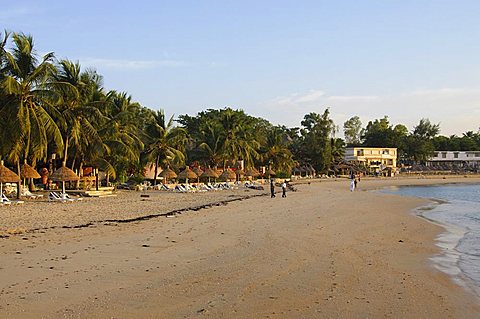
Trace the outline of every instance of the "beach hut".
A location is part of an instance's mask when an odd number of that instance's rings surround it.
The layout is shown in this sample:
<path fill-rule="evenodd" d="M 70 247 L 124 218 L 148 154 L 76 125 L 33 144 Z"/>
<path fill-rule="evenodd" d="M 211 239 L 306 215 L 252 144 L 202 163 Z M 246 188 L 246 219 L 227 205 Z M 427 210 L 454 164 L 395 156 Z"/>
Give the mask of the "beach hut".
<path fill-rule="evenodd" d="M 159 175 L 159 177 L 163 177 L 164 181 L 164 184 L 166 184 L 166 181 L 170 179 L 173 179 L 177 177 L 177 174 L 172 170 L 168 167 L 166 169 L 162 170 L 162 171 Z"/>
<path fill-rule="evenodd" d="M 219 174 L 213 169 L 209 167 L 209 168 L 202 173 L 201 177 L 206 178 L 208 178 L 209 183 L 210 181 L 210 179 L 213 178 L 215 179 L 219 177 Z"/>
<path fill-rule="evenodd" d="M 68 181 L 77 181 L 80 179 L 78 175 L 73 171 L 67 167 L 66 168 L 65 163 L 64 163 L 62 167 L 58 169 L 51 175 L 50 180 L 58 182 L 62 182 L 62 195 L 64 198 L 65 194 L 65 182 Z"/>
<path fill-rule="evenodd" d="M 20 181 L 20 177 L 15 173 L 6 167 L 4 165 L 4 160 L 0 161 L 0 197 L 2 196 L 3 192 L 3 183 L 19 183 Z"/>
<path fill-rule="evenodd" d="M 235 180 L 236 178 L 236 174 L 229 168 L 228 168 L 224 170 L 220 176 L 221 179 L 226 181 L 231 180 Z"/>
<path fill-rule="evenodd" d="M 186 166 L 185 170 L 179 173 L 178 176 L 179 179 L 184 179 L 186 180 L 186 184 L 188 184 L 188 179 L 194 179 L 198 177 L 197 174 L 190 169 L 189 166 Z"/>

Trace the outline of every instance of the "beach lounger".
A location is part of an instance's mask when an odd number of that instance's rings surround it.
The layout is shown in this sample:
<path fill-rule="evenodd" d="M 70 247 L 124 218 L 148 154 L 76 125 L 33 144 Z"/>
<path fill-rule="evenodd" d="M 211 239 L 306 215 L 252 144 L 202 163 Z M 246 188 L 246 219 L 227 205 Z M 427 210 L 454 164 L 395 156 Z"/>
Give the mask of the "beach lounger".
<path fill-rule="evenodd" d="M 26 191 L 25 189 L 21 195 L 23 197 L 34 199 L 43 198 L 43 194 L 35 194 L 31 193 L 27 188 Z"/>
<path fill-rule="evenodd" d="M 62 202 L 74 202 L 75 200 L 70 198 L 64 197 L 60 194 L 56 192 L 50 192 L 49 195 L 48 199 L 51 201 Z"/>
<path fill-rule="evenodd" d="M 2 203 L 5 204 L 15 204 L 13 205 L 19 204 L 23 204 L 24 202 L 25 201 L 17 200 L 11 200 L 7 197 L 6 196 L 5 194 L 2 194 Z"/>

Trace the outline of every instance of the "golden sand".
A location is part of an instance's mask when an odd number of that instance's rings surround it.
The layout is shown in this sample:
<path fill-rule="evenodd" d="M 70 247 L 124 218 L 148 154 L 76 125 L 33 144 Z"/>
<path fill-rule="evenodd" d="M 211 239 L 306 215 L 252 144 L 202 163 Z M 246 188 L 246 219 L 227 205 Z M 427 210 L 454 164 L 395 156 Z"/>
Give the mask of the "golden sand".
<path fill-rule="evenodd" d="M 0 318 L 7 318 L 274 318 L 478 318 L 480 314 L 477 298 L 431 265 L 428 258 L 440 252 L 433 240 L 444 229 L 411 214 L 411 210 L 428 201 L 365 191 L 390 185 L 426 184 L 450 182 L 463 182 L 468 179 L 397 179 L 361 180 L 358 191 L 351 193 L 347 180 L 313 182 L 297 186 L 300 191 L 287 193 L 287 198 L 262 196 L 225 203 L 226 200 L 257 194 L 243 190 L 198 194 L 151 193 L 147 201 L 135 192 L 120 192 L 117 198 L 92 199 L 70 204 L 27 203 L 22 207 L 0 207 L 1 229 L 25 229 L 24 234 L 11 234 L 0 240 Z M 185 211 L 172 217 L 156 217 L 124 223 L 118 220 L 133 218 L 190 207 L 199 207 L 210 203 L 222 203 L 205 209 Z M 76 228 L 61 228 L 88 223 L 90 227 Z M 29 233 L 31 228 L 43 228 Z M 480 182 L 477 178 L 467 182 Z"/>

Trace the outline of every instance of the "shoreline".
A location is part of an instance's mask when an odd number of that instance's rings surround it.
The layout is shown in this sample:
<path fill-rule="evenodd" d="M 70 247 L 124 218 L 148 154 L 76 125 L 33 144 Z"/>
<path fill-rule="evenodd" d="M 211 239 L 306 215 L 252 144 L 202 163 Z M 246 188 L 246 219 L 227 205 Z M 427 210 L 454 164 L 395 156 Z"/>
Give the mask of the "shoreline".
<path fill-rule="evenodd" d="M 425 205 L 417 207 L 412 211 L 414 215 L 442 228 L 443 232 L 439 233 L 435 239 L 435 245 L 441 249 L 440 253 L 430 257 L 434 267 L 450 276 L 454 282 L 463 287 L 470 293 L 476 296 L 477 299 L 480 303 L 480 287 L 478 282 L 471 278 L 462 269 L 459 264 L 462 254 L 457 249 L 465 237 L 470 231 L 467 227 L 458 226 L 448 222 L 434 219 L 425 214 L 439 209 L 444 205 L 453 205 L 452 202 L 444 199 L 425 197 L 421 197 L 413 195 L 390 192 L 387 190 L 385 193 L 403 196 L 409 198 L 425 198 L 430 202 Z M 422 185 L 419 187 L 437 187 L 447 185 L 471 185 L 472 183 L 453 182 L 453 183 Z M 399 188 L 408 187 L 418 187 L 418 185 L 414 186 L 410 185 L 399 186 Z"/>
<path fill-rule="evenodd" d="M 299 191 L 287 193 L 287 199 L 255 197 L 176 216 L 105 225 L 101 224 L 79 229 L 57 228 L 42 232 L 15 235 L 0 240 L 0 254 L 2 261 L 0 276 L 0 296 L 5 302 L 0 308 L 0 316 L 7 318 L 36 318 L 40 314 L 48 318 L 103 318 L 107 317 L 138 318 L 181 318 L 202 315 L 213 318 L 254 317 L 290 318 L 295 317 L 397 317 L 476 318 L 480 312 L 478 301 L 449 277 L 432 266 L 428 258 L 439 251 L 433 240 L 444 229 L 408 212 L 428 202 L 426 200 L 364 191 L 393 182 L 361 180 L 359 191 L 350 194 L 346 180 L 298 185 Z M 77 215 L 87 218 L 96 210 L 85 212 L 86 207 L 97 206 L 123 216 L 121 209 L 128 201 L 130 210 L 140 209 L 144 216 L 150 207 L 159 210 L 174 206 L 193 207 L 206 202 L 205 194 L 187 194 L 176 197 L 158 195 L 147 201 L 134 200 L 137 194 L 112 199 L 62 205 L 46 205 L 47 214 L 54 215 L 52 207 L 62 209 L 57 214 Z M 217 201 L 221 198 L 232 199 L 240 194 L 217 192 L 207 199 Z M 174 197 L 172 204 L 162 202 Z M 405 182 L 393 181 L 396 185 Z"/>

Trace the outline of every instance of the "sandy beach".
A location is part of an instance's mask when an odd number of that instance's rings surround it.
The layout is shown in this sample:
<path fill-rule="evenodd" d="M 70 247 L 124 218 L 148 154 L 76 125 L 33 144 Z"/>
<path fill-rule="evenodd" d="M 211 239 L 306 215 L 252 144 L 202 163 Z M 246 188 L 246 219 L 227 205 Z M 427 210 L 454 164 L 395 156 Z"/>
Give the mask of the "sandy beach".
<path fill-rule="evenodd" d="M 297 185 L 298 191 L 271 199 L 266 191 L 244 190 L 183 194 L 150 191 L 145 199 L 140 192 L 122 191 L 114 198 L 88 198 L 80 202 L 65 204 L 42 202 L 28 202 L 21 206 L 0 208 L 0 318 L 319 318 L 480 318 L 479 298 L 433 267 L 429 258 L 441 253 L 434 240 L 444 229 L 412 214 L 413 208 L 428 204 L 427 200 L 397 196 L 368 191 L 388 186 L 419 185 L 459 182 L 480 182 L 479 178 L 454 178 L 402 178 L 362 180 L 357 191 L 350 193 L 347 180 L 323 180 Z"/>

